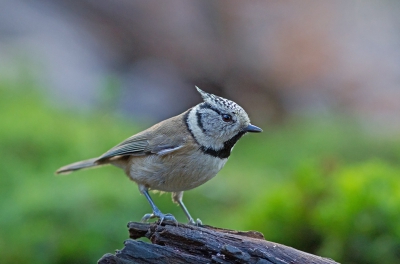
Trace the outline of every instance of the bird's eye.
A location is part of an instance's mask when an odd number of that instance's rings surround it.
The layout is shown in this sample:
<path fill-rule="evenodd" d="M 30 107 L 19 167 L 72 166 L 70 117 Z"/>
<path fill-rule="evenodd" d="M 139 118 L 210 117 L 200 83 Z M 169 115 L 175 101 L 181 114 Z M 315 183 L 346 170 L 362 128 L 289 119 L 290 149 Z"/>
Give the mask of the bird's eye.
<path fill-rule="evenodd" d="M 232 121 L 232 116 L 228 114 L 223 114 L 222 117 L 223 121 L 228 122 Z"/>

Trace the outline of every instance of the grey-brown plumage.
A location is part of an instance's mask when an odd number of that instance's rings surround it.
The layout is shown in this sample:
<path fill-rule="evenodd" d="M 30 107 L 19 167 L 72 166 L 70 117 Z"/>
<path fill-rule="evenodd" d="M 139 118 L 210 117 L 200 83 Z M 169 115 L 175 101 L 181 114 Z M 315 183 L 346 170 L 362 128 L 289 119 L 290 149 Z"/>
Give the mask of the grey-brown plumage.
<path fill-rule="evenodd" d="M 250 124 L 247 114 L 239 105 L 227 99 L 206 93 L 196 87 L 205 101 L 179 115 L 163 121 L 125 140 L 99 157 L 74 163 L 63 167 L 57 170 L 56 174 L 64 174 L 80 169 L 110 164 L 114 165 L 123 169 L 130 179 L 138 184 L 140 192 L 145 195 L 152 207 L 154 213 L 145 215 L 141 220 L 145 221 L 154 217 L 167 220 L 176 221 L 171 214 L 162 214 L 150 197 L 148 190 L 156 190 L 168 192 L 172 192 L 173 201 L 181 206 L 191 224 L 195 223 L 182 201 L 183 191 L 192 189 L 204 183 L 214 177 L 222 168 L 225 164 L 235 143 L 247 132 L 261 132 L 262 130 Z"/>

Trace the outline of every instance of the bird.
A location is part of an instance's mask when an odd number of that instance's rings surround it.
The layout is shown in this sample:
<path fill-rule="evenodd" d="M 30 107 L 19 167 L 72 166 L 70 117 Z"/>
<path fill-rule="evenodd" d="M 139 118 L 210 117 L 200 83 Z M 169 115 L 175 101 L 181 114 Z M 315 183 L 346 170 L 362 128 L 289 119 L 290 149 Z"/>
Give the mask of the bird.
<path fill-rule="evenodd" d="M 251 124 L 248 115 L 244 109 L 233 101 L 205 92 L 196 86 L 195 87 L 202 97 L 202 102 L 180 114 L 160 122 L 147 129 L 128 138 L 98 157 L 76 162 L 57 169 L 56 174 L 67 174 L 74 171 L 111 164 L 124 170 L 125 174 L 138 185 L 140 193 L 144 195 L 152 208 L 152 212 L 144 215 L 140 221 L 146 222 L 150 219 L 157 218 L 161 224 L 164 220 L 179 223 L 172 214 L 163 214 L 155 204 L 148 191 L 172 192 L 172 201 L 181 207 L 188 220 L 188 224 L 195 225 L 202 225 L 201 219 L 194 220 L 183 202 L 183 192 L 199 186 L 213 178 L 225 165 L 234 146 L 241 137 L 249 132 L 262 132 L 261 128 Z"/>

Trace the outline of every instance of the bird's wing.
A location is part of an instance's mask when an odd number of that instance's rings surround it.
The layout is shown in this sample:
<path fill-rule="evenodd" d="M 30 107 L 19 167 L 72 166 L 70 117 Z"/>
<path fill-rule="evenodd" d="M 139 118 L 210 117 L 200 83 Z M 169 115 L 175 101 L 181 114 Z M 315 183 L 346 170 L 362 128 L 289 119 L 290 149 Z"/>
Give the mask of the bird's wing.
<path fill-rule="evenodd" d="M 160 155 L 165 155 L 175 151 L 183 147 L 187 139 L 179 133 L 178 134 L 179 128 L 165 129 L 165 127 L 159 125 L 155 125 L 153 129 L 148 129 L 129 138 L 122 142 L 105 153 L 98 158 L 97 161 L 105 160 L 117 156 L 124 156 L 128 155 L 139 156 L 155 154 Z"/>
<path fill-rule="evenodd" d="M 174 134 L 176 135 L 161 135 L 150 140 L 147 149 L 150 153 L 160 155 L 162 156 L 171 153 L 180 149 L 185 145 L 186 140 L 184 137 Z"/>
<path fill-rule="evenodd" d="M 140 135 L 135 135 L 125 140 L 116 146 L 112 148 L 98 158 L 98 160 L 103 160 L 117 156 L 134 155 L 140 156 L 141 155 L 146 155 L 145 151 L 149 144 L 148 142 L 148 138 L 143 135 L 138 134 Z"/>

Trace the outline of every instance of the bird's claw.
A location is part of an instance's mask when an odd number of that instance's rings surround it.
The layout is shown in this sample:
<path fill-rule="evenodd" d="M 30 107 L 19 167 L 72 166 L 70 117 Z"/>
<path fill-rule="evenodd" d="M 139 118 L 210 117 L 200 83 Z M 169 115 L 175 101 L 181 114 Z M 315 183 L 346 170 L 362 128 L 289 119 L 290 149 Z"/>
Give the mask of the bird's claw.
<path fill-rule="evenodd" d="M 155 213 L 151 214 L 146 214 L 142 217 L 141 222 L 146 222 L 150 219 L 156 218 L 157 217 L 153 214 Z"/>
<path fill-rule="evenodd" d="M 198 218 L 197 219 L 195 222 L 193 218 L 190 218 L 188 224 L 191 225 L 197 226 L 201 226 L 203 225 L 201 220 Z"/>
<path fill-rule="evenodd" d="M 166 221 L 173 222 L 177 227 L 178 223 L 178 222 L 172 214 L 165 214 L 163 218 L 160 218 L 160 225 L 164 220 Z"/>
<path fill-rule="evenodd" d="M 146 222 L 151 219 L 156 218 L 158 218 L 160 222 L 159 224 L 162 224 L 163 221 L 173 222 L 177 227 L 178 223 L 178 222 L 172 214 L 164 214 L 160 212 L 154 212 L 151 214 L 146 214 L 142 217 L 141 222 Z"/>

